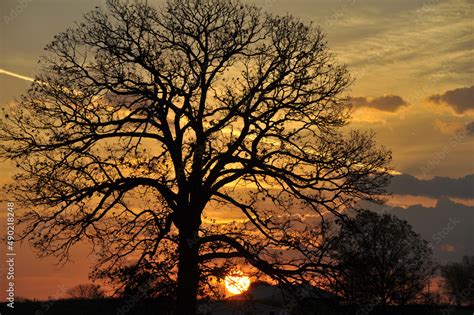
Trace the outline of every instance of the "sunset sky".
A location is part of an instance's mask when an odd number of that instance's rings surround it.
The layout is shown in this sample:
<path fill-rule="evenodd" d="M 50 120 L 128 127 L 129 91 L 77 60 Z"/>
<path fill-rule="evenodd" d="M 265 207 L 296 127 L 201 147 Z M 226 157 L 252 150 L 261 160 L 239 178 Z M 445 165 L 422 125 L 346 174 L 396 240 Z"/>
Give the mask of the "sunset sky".
<path fill-rule="evenodd" d="M 353 119 L 348 128 L 375 130 L 379 143 L 393 150 L 393 168 L 404 175 L 398 177 L 392 188 L 394 196 L 389 203 L 394 213 L 408 220 L 420 234 L 433 244 L 436 256 L 440 261 L 457 260 L 464 254 L 474 252 L 474 170 L 474 57 L 473 13 L 474 4 L 473 0 L 403 0 L 391 1 L 369 0 L 261 0 L 251 2 L 279 15 L 288 13 L 321 26 L 327 35 L 328 45 L 338 57 L 339 61 L 346 64 L 355 80 L 349 93 L 354 105 Z M 37 61 L 54 35 L 81 20 L 81 16 L 95 7 L 104 5 L 102 1 L 26 0 L 1 0 L 0 9 L 0 104 L 5 104 L 21 94 L 28 86 L 37 69 Z M 18 251 L 17 280 L 17 296 L 41 298 L 63 295 L 66 288 L 86 282 L 92 259 L 87 258 L 88 248 L 78 248 L 73 258 L 74 262 L 60 270 L 54 265 L 54 259 L 38 260 L 33 254 L 26 243 Z M 439 241 L 433 236 L 449 224 L 450 220 L 460 221 L 454 231 Z M 2 162 L 0 183 L 7 183 L 13 169 L 8 162 Z M 163 4 L 157 0 L 149 0 L 149 3 Z"/>

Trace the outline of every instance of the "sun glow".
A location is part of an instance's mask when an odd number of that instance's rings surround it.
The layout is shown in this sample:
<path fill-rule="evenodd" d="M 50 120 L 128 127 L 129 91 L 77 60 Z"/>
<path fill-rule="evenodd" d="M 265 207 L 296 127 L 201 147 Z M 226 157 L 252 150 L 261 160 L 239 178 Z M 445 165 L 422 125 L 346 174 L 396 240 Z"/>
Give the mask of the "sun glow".
<path fill-rule="evenodd" d="M 235 271 L 225 277 L 224 281 L 227 291 L 232 294 L 240 294 L 246 291 L 249 287 L 251 282 L 249 277 L 245 276 L 242 272 L 238 271 Z"/>

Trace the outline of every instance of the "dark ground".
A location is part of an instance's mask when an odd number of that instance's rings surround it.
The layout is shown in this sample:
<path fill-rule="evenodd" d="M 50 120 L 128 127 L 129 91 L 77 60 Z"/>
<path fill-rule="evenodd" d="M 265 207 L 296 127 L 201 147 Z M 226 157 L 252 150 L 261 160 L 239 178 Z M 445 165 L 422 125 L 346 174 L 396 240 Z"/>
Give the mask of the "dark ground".
<path fill-rule="evenodd" d="M 171 315 L 172 311 L 171 307 L 172 303 L 164 301 L 152 300 L 134 302 L 133 298 L 128 300 L 109 299 L 97 300 L 69 300 L 21 302 L 16 302 L 14 309 L 7 308 L 5 304 L 2 305 L 1 315 L 99 315 Z M 323 307 L 316 310 L 305 310 L 303 314 L 314 315 L 391 315 L 396 315 L 400 314 L 407 315 L 474 315 L 474 307 L 434 306 L 412 305 L 414 306 L 396 307 L 392 307 L 382 310 L 369 306 L 343 306 L 327 308 Z M 301 310 L 299 310 L 297 315 L 302 315 Z M 254 314 L 257 315 L 265 315 L 263 314 Z"/>

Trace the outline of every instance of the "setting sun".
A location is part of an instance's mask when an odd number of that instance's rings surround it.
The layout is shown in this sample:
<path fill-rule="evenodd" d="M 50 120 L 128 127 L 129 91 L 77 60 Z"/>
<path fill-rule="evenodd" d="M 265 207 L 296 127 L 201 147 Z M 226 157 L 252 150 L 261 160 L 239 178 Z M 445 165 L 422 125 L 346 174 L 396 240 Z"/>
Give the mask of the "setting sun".
<path fill-rule="evenodd" d="M 237 271 L 225 277 L 225 286 L 228 292 L 232 294 L 240 294 L 246 291 L 249 287 L 251 282 L 249 277 L 245 276 L 242 272 L 238 271 Z"/>

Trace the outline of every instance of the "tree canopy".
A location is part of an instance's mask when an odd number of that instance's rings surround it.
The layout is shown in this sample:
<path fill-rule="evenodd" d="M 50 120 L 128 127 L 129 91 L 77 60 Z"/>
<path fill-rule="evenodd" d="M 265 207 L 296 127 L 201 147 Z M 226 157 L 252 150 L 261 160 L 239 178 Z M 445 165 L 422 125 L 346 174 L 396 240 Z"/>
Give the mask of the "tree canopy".
<path fill-rule="evenodd" d="M 441 274 L 444 279 L 444 284 L 451 303 L 458 305 L 474 305 L 474 256 L 464 256 L 460 262 L 455 262 L 449 263 L 441 267 Z"/>
<path fill-rule="evenodd" d="M 367 210 L 359 212 L 355 217 L 340 222 L 341 228 L 332 245 L 332 256 L 338 263 L 339 269 L 334 280 L 333 288 L 350 303 L 367 304 L 404 304 L 415 301 L 435 272 L 435 265 L 432 259 L 432 251 L 427 242 L 414 232 L 407 222 L 389 214 L 378 214 Z"/>

